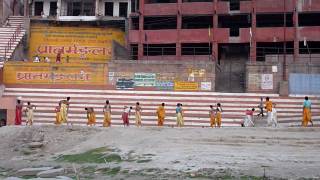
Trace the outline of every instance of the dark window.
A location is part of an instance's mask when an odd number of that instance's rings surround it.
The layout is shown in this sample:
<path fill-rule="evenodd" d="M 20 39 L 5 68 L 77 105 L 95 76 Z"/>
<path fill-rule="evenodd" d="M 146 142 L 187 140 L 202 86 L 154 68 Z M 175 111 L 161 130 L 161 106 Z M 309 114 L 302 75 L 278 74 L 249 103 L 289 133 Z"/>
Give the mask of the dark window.
<path fill-rule="evenodd" d="M 263 61 L 265 60 L 265 56 L 269 54 L 284 54 L 284 43 L 282 42 L 258 42 L 257 45 L 257 60 L 259 61 Z M 289 41 L 290 42 L 286 42 L 286 54 L 293 54 L 293 42 Z"/>
<path fill-rule="evenodd" d="M 212 47 L 210 42 L 210 46 L 209 43 L 183 43 L 181 46 L 182 50 L 181 51 L 182 55 L 211 55 L 212 51 Z"/>
<path fill-rule="evenodd" d="M 185 29 L 202 29 L 206 28 L 213 27 L 213 17 L 211 16 L 183 16 L 182 19 L 182 28 Z"/>
<path fill-rule="evenodd" d="M 35 16 L 41 16 L 41 15 L 43 11 L 43 2 L 35 2 L 35 6 L 34 13 Z"/>
<path fill-rule="evenodd" d="M 139 8 L 139 0 L 132 0 L 131 3 L 131 12 L 138 12 Z"/>
<path fill-rule="evenodd" d="M 299 14 L 299 26 L 320 26 L 320 22 L 319 17 L 320 19 L 320 13 L 303 13 Z"/>
<path fill-rule="evenodd" d="M 50 16 L 56 16 L 57 12 L 57 2 L 50 2 L 50 14 L 49 12 Z"/>
<path fill-rule="evenodd" d="M 283 27 L 284 23 L 284 14 L 258 14 L 256 15 L 257 27 Z M 293 14 L 286 14 L 286 27 L 292 27 L 293 25 Z"/>
<path fill-rule="evenodd" d="M 68 16 L 94 16 L 95 14 L 95 3 L 89 0 L 83 0 L 79 2 L 68 2 Z"/>
<path fill-rule="evenodd" d="M 164 16 L 160 17 L 144 17 L 144 29 L 146 30 L 150 30 L 167 29 L 176 29 L 177 27 L 177 17 L 175 16 Z"/>
<path fill-rule="evenodd" d="M 106 2 L 105 5 L 105 15 L 108 16 L 113 16 L 114 3 L 112 2 Z"/>
<path fill-rule="evenodd" d="M 138 30 L 139 28 L 139 17 L 132 17 L 131 20 L 131 29 L 134 30 Z"/>
<path fill-rule="evenodd" d="M 131 44 L 131 59 L 136 60 L 138 59 L 138 44 Z"/>
<path fill-rule="evenodd" d="M 176 44 L 144 44 L 144 56 L 153 56 L 170 55 L 176 55 Z"/>
<path fill-rule="evenodd" d="M 320 41 L 303 41 L 299 42 L 299 53 L 302 54 L 320 54 Z"/>
<path fill-rule="evenodd" d="M 230 5 L 230 11 L 239 10 L 240 10 L 240 0 L 230 0 L 229 7 Z"/>
<path fill-rule="evenodd" d="M 128 3 L 124 2 L 120 2 L 119 5 L 119 16 L 122 17 L 127 17 L 128 5 Z"/>

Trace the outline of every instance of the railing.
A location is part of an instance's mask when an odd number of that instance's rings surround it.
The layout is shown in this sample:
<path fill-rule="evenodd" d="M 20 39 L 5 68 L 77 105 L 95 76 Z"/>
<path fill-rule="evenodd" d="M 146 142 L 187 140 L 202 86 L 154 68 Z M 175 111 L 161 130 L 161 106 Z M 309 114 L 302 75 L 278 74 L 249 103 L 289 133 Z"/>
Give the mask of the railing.
<path fill-rule="evenodd" d="M 21 25 L 19 25 L 15 30 L 14 34 L 12 36 L 9 40 L 6 47 L 5 46 L 4 59 L 7 60 L 7 54 L 11 54 L 9 52 L 12 48 L 13 46 L 14 48 L 14 43 L 16 42 L 17 38 L 19 35 L 21 31 Z"/>

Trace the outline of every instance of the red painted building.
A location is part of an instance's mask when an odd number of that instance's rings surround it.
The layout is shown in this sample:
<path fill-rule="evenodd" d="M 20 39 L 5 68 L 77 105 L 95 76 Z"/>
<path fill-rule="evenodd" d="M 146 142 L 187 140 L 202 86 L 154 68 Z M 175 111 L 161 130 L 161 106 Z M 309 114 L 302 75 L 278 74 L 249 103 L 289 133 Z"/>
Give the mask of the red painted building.
<path fill-rule="evenodd" d="M 129 44 L 131 48 L 131 52 L 134 59 L 161 59 L 176 60 L 199 59 L 222 60 L 237 58 L 255 61 L 264 61 L 267 54 L 289 54 L 294 60 L 298 60 L 301 54 L 320 54 L 320 1 L 316 0 L 139 0 L 139 3 L 135 3 L 135 12 L 130 15 Z"/>

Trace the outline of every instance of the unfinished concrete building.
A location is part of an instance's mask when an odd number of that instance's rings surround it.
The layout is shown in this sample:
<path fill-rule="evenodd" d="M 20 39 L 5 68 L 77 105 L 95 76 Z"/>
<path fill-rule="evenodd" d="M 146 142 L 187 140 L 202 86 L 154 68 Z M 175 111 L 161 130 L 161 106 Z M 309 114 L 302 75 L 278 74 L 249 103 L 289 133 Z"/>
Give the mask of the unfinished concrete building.
<path fill-rule="evenodd" d="M 143 59 L 156 60 L 160 59 L 173 60 L 211 60 L 216 62 L 222 70 L 220 74 L 217 73 L 216 90 L 224 90 L 236 85 L 236 92 L 248 89 L 248 74 L 246 71 L 246 62 L 270 62 L 275 60 L 279 62 L 284 59 L 286 63 L 294 61 L 304 61 L 317 59 L 315 54 L 320 54 L 320 21 L 318 20 L 320 16 L 320 2 L 313 0 L 200 0 L 140 0 L 138 8 L 130 17 L 130 21 L 129 42 L 131 46 L 132 59 Z M 235 85 L 224 86 L 226 79 Z"/>

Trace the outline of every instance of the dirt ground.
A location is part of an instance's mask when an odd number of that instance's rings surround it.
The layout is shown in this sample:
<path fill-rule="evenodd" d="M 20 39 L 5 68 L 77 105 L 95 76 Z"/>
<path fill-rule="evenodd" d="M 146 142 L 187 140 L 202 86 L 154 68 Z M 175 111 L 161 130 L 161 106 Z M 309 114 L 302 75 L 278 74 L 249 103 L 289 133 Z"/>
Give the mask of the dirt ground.
<path fill-rule="evenodd" d="M 10 176 L 14 176 L 15 172 L 21 168 L 32 167 L 52 166 L 65 168 L 66 172 L 65 176 L 83 179 L 320 179 L 320 128 L 223 128 L 219 129 L 201 128 L 174 128 L 166 127 L 162 128 L 154 127 L 113 127 L 109 128 L 72 126 L 72 128 L 65 126 L 49 126 L 15 127 L 0 127 L 0 179 Z M 28 150 L 27 144 L 33 141 L 40 141 L 44 144 L 42 148 Z"/>

